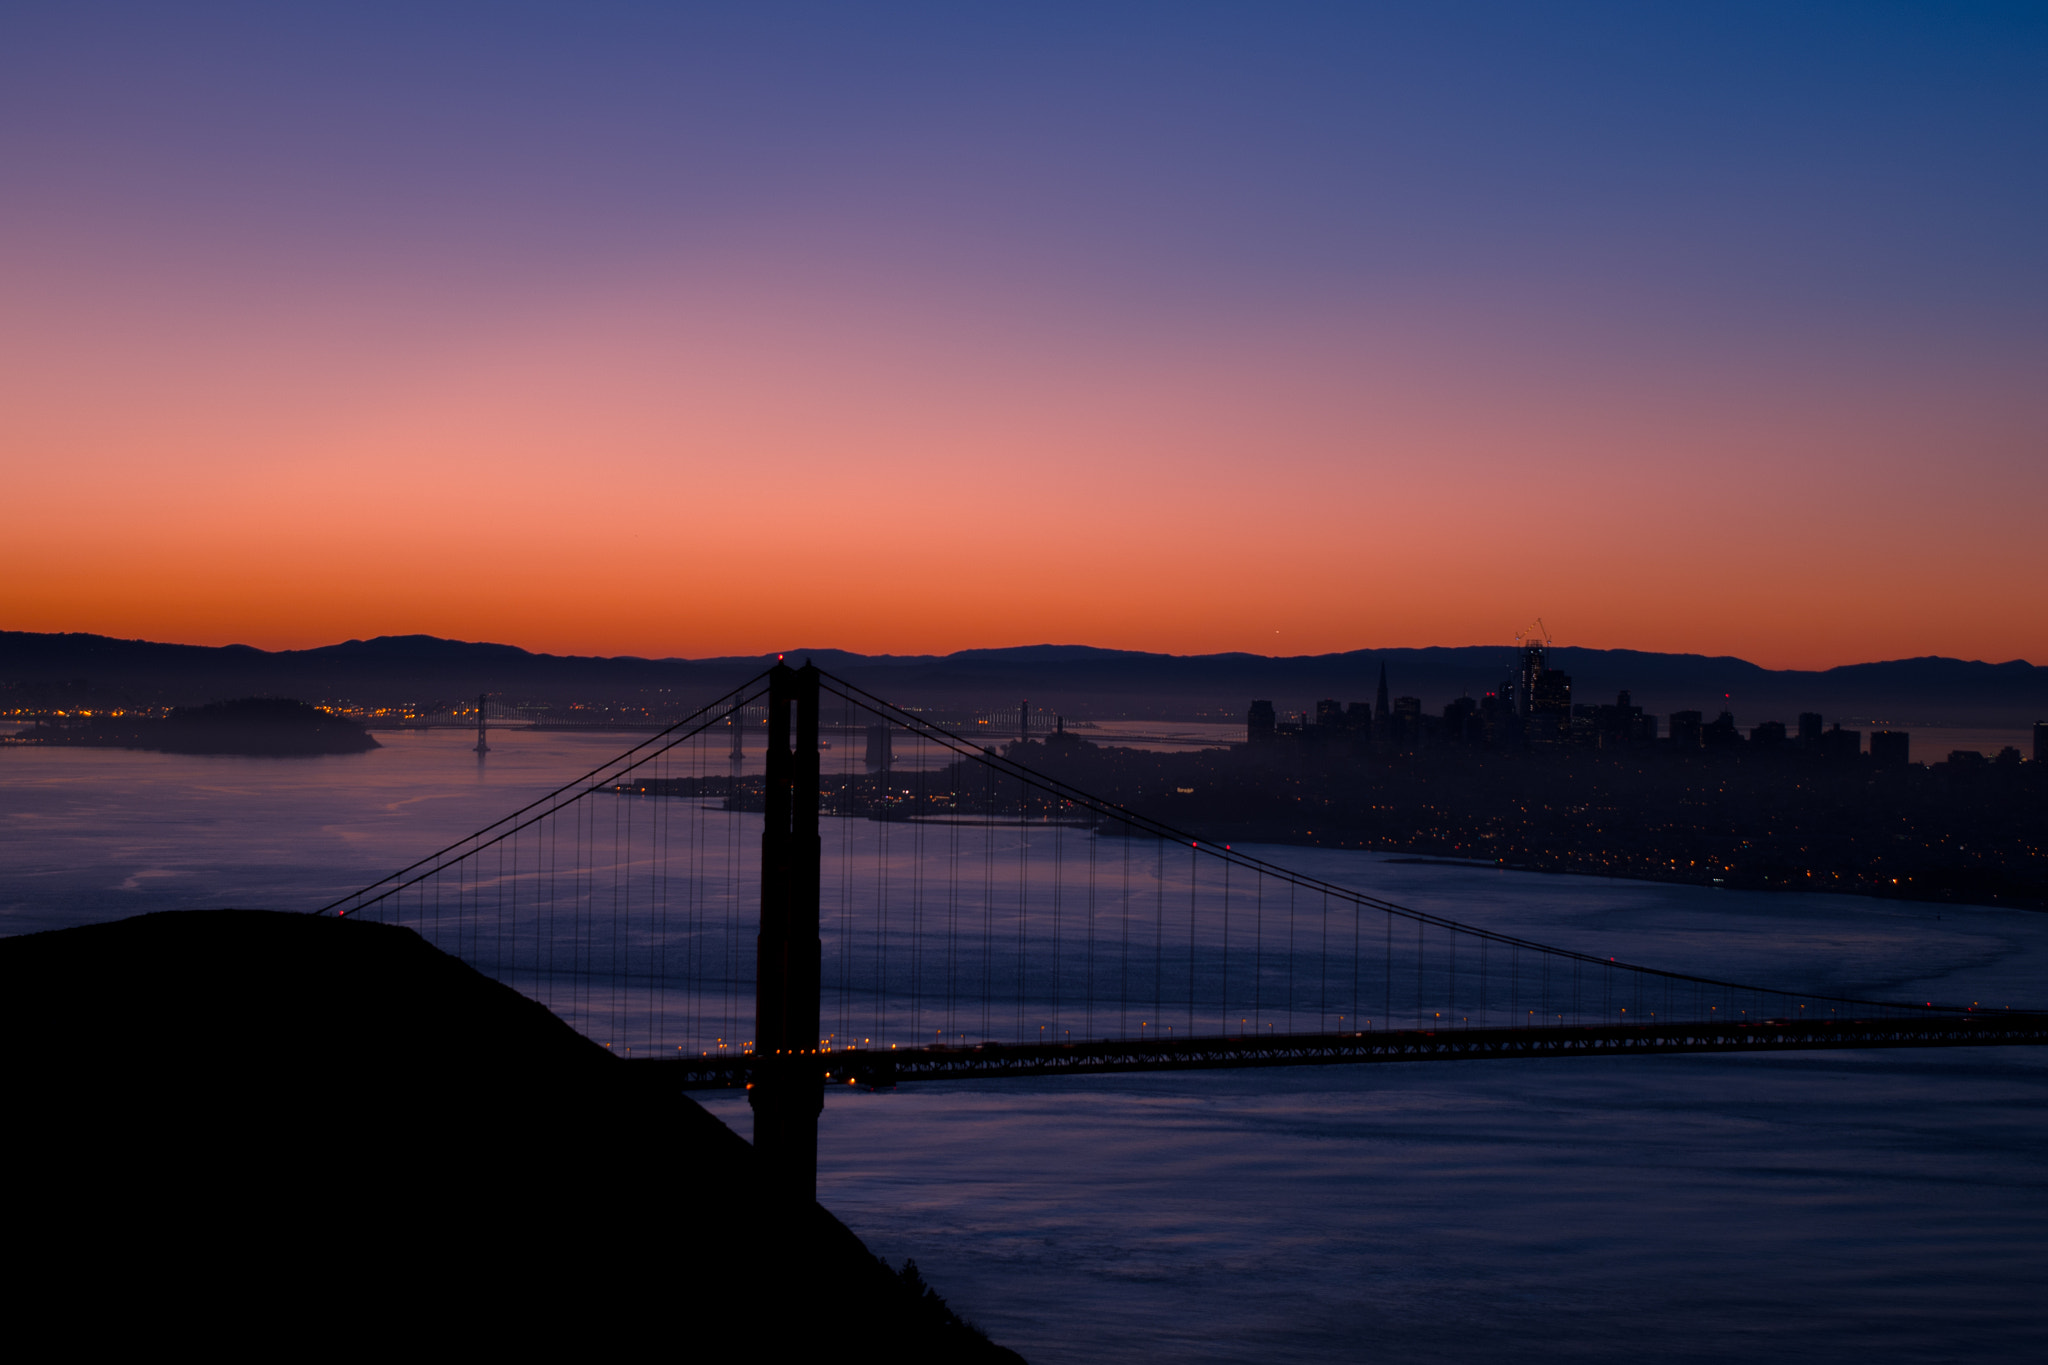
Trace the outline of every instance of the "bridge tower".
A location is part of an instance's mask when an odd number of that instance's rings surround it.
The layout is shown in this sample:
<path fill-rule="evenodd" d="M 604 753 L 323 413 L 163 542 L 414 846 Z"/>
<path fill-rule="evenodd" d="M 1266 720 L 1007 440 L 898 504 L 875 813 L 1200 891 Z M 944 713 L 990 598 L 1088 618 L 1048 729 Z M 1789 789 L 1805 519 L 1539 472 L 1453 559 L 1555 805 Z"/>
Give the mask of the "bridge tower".
<path fill-rule="evenodd" d="M 824 1102 L 820 1040 L 821 952 L 819 912 L 821 863 L 819 824 L 819 673 L 809 662 L 799 671 L 778 663 L 770 674 L 759 936 L 757 940 L 757 1017 L 749 1101 L 753 1110 L 754 1144 L 774 1198 L 803 1206 L 816 1199 L 817 1125 Z"/>
<path fill-rule="evenodd" d="M 479 694 L 477 701 L 477 742 L 474 751 L 480 756 L 490 752 L 486 737 L 487 731 L 486 703 L 488 694 Z"/>

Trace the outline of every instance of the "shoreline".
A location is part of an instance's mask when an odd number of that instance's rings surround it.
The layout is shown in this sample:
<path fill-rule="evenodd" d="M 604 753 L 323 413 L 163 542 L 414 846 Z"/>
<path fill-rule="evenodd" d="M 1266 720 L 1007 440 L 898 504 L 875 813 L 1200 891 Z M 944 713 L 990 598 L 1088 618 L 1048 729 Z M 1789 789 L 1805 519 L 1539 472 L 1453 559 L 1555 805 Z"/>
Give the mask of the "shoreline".
<path fill-rule="evenodd" d="M 1536 863 L 1463 859 L 1453 856 L 1412 855 L 1381 859 L 1390 864 L 1520 872 L 1546 875 L 1599 877 L 1611 880 L 1789 894 L 1813 894 L 1989 909 L 2048 913 L 2048 899 L 2015 897 L 2005 901 L 1974 900 L 1917 888 L 1893 890 L 1866 883 L 1795 885 L 1738 875 L 1710 878 L 1674 874 L 1659 876 L 1648 870 L 1616 871 L 1563 864 L 1545 865 Z M 1235 841 L 1264 843 L 1278 846 L 1325 848 L 1366 853 L 1395 852 L 1392 848 L 1303 840 L 1256 838 Z"/>

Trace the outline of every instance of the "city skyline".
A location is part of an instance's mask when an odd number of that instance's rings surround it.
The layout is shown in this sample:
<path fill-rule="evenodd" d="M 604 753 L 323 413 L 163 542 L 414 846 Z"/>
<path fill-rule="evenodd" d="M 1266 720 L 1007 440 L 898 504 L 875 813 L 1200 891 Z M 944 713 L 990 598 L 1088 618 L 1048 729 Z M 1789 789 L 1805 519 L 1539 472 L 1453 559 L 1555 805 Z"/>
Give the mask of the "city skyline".
<path fill-rule="evenodd" d="M 2031 526 L 2047 493 L 2045 194 L 2026 168 L 2048 151 L 2048 22 L 2033 11 L 1732 7 L 1709 17 L 1587 5 L 1538 16 L 1505 6 L 1473 16 L 1133 7 L 973 16 L 916 7 L 583 15 L 358 11 L 15 11 L 0 49 L 0 152 L 13 170 L 0 258 L 0 446 L 9 452 L 5 628 L 280 648 L 407 632 L 648 658 L 763 653 L 804 638 L 862 652 L 926 653 L 1047 641 L 1192 654 L 1490 643 L 1538 611 L 1572 644 L 1737 656 L 1780 669 L 1936 654 L 1999 661 L 2048 653 L 2048 546 Z"/>

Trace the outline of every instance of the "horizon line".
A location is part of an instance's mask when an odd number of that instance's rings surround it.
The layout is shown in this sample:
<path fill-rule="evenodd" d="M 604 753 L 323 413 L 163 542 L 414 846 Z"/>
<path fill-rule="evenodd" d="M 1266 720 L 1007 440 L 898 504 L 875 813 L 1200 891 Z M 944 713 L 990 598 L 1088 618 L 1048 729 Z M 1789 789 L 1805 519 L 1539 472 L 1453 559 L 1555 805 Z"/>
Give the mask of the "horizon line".
<path fill-rule="evenodd" d="M 942 661 L 962 656 L 1013 653 L 1037 650 L 1073 650 L 1165 660 L 1196 660 L 1237 658 L 1284 662 L 1340 658 L 1357 655 L 1500 649 L 1505 652 L 1516 650 L 1516 644 L 1408 645 L 1365 646 L 1303 654 L 1264 654 L 1248 650 L 1226 650 L 1188 654 L 1077 643 L 1042 642 L 996 646 L 971 646 L 942 653 L 870 653 L 833 647 L 775 650 L 742 654 L 673 655 L 560 653 L 501 641 L 465 639 L 420 631 L 355 637 L 320 645 L 272 648 L 237 641 L 216 645 L 105 634 L 93 631 L 35 631 L 0 628 L 0 634 L 54 638 L 78 636 L 118 643 L 210 650 L 242 649 L 269 655 L 306 653 L 383 641 L 419 640 L 452 645 L 515 650 L 530 657 L 599 660 L 632 660 L 651 663 L 707 664 L 733 660 L 769 660 L 788 656 L 839 655 L 865 660 Z M 1977 665 L 1987 667 L 2038 667 L 2025 658 L 1997 661 L 1936 654 L 1907 655 L 1889 659 L 1865 659 L 1818 668 L 1772 668 L 1739 655 L 1645 649 L 1623 646 L 1548 643 L 1546 649 L 1631 654 L 1735 662 L 1772 673 L 1826 673 L 1838 669 L 1927 660 Z"/>

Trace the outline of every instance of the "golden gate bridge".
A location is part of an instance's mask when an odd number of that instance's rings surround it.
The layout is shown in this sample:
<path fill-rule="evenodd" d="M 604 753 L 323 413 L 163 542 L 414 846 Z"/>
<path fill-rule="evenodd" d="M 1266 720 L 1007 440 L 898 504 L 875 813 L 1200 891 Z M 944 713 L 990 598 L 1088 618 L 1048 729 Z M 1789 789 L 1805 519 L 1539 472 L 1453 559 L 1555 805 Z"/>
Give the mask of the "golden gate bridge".
<path fill-rule="evenodd" d="M 1882 999 L 1723 979 L 1557 947 L 1442 917 L 1302 873 L 1085 793 L 1031 765 L 1046 739 L 987 747 L 819 669 L 779 664 L 535 801 L 316 912 L 399 924 L 547 1007 L 588 1036 L 686 1089 L 745 1088 L 754 1112 L 755 1144 L 790 1197 L 814 1197 L 818 1119 L 826 1085 L 1258 1066 L 1727 1051 L 2044 1043 L 2048 1012 L 1971 1003 Z M 744 746 L 750 733 L 764 743 L 758 772 Z"/>

